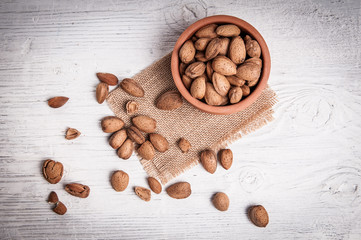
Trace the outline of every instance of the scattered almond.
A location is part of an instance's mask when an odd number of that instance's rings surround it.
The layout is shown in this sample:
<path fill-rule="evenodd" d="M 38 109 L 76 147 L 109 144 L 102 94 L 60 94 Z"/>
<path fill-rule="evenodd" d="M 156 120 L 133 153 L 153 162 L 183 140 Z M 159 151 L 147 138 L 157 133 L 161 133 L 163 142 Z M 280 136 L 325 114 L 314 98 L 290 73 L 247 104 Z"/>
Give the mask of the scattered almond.
<path fill-rule="evenodd" d="M 138 97 L 143 97 L 144 95 L 144 91 L 142 87 L 141 87 L 139 83 L 134 80 L 129 78 L 126 78 L 122 80 L 119 85 L 124 91 L 133 96 Z"/>
<path fill-rule="evenodd" d="M 156 150 L 163 153 L 169 149 L 169 144 L 166 138 L 159 134 L 155 133 L 150 133 L 149 136 L 150 141 Z"/>
<path fill-rule="evenodd" d="M 153 159 L 155 154 L 155 150 L 154 147 L 150 141 L 145 141 L 138 149 L 137 151 L 140 157 L 146 160 L 151 160 Z"/>
<path fill-rule="evenodd" d="M 223 192 L 219 192 L 215 194 L 212 200 L 212 202 L 216 209 L 218 209 L 220 211 L 227 211 L 229 207 L 229 200 L 228 196 L 224 193 Z"/>
<path fill-rule="evenodd" d="M 216 171 L 217 165 L 217 161 L 215 152 L 212 150 L 203 150 L 205 151 L 201 152 L 201 162 L 205 170 L 212 174 Z"/>
<path fill-rule="evenodd" d="M 148 180 L 147 178 L 149 186 L 153 192 L 157 194 L 161 193 L 162 189 L 162 185 L 159 182 L 159 181 L 152 177 L 148 177 Z"/>
<path fill-rule="evenodd" d="M 66 134 L 65 138 L 68 140 L 72 140 L 76 138 L 82 134 L 76 129 L 74 128 L 68 128 L 66 132 Z"/>
<path fill-rule="evenodd" d="M 138 103 L 134 101 L 128 101 L 126 105 L 126 111 L 128 115 L 131 115 L 137 113 L 139 109 L 139 103 Z"/>
<path fill-rule="evenodd" d="M 191 147 L 191 146 L 190 142 L 186 139 L 184 138 L 180 138 L 179 142 L 178 140 L 178 145 L 181 150 L 183 153 L 187 153 Z"/>
<path fill-rule="evenodd" d="M 147 202 L 151 200 L 151 191 L 149 189 L 142 187 L 137 186 L 134 190 L 137 196 L 143 200 Z"/>
<path fill-rule="evenodd" d="M 90 188 L 87 186 L 82 184 L 76 183 L 70 183 L 72 184 L 68 184 L 65 186 L 65 190 L 70 194 L 77 197 L 82 198 L 86 198 L 88 197 L 90 192 Z"/>
<path fill-rule="evenodd" d="M 96 74 L 98 78 L 100 81 L 105 83 L 111 86 L 114 86 L 118 84 L 118 79 L 115 75 L 108 73 L 98 73 Z"/>
<path fill-rule="evenodd" d="M 263 206 L 259 205 L 255 206 L 253 206 L 249 208 L 248 213 L 250 219 L 256 226 L 261 227 L 265 227 L 267 226 L 269 222 L 269 218 L 268 214 L 266 210 Z"/>
<path fill-rule="evenodd" d="M 167 194 L 171 197 L 177 199 L 183 199 L 189 197 L 191 194 L 191 185 L 187 182 L 179 182 L 169 186 L 166 190 Z"/>
<path fill-rule="evenodd" d="M 64 215 L 67 211 L 67 209 L 65 205 L 61 202 L 59 201 L 53 209 L 54 212 L 60 215 Z"/>
<path fill-rule="evenodd" d="M 233 154 L 231 150 L 229 149 L 221 149 L 219 153 L 220 162 L 223 168 L 225 168 L 227 170 L 232 166 L 233 160 Z"/>
<path fill-rule="evenodd" d="M 147 116 L 142 115 L 138 115 L 140 116 L 137 116 L 132 119 L 132 123 L 141 131 L 147 133 L 152 133 L 156 131 L 156 120 Z"/>
<path fill-rule="evenodd" d="M 111 133 L 115 132 L 119 130 L 124 126 L 124 122 L 120 118 L 113 116 L 107 116 L 109 117 L 104 117 L 101 122 L 101 124 L 103 132 L 110 133 Z"/>
<path fill-rule="evenodd" d="M 144 137 L 142 134 L 139 129 L 134 126 L 130 126 L 127 130 L 127 134 L 129 138 L 138 144 L 143 144 L 145 142 L 145 138 Z"/>
<path fill-rule="evenodd" d="M 129 176 L 126 172 L 119 170 L 114 172 L 111 178 L 111 184 L 115 191 L 119 192 L 123 191 L 127 188 L 129 181 Z"/>
<path fill-rule="evenodd" d="M 133 152 L 134 148 L 134 144 L 132 140 L 131 139 L 127 139 L 121 146 L 118 150 L 117 153 L 119 157 L 125 160 L 130 158 Z"/>
<path fill-rule="evenodd" d="M 109 142 L 110 146 L 114 149 L 117 149 L 122 146 L 125 141 L 126 141 L 127 135 L 126 130 L 124 129 L 122 129 L 118 131 L 114 133 L 113 133 L 109 140 Z"/>
<path fill-rule="evenodd" d="M 48 100 L 48 105 L 53 108 L 58 108 L 63 106 L 69 99 L 68 97 L 60 96 L 56 97 L 54 97 Z"/>
<path fill-rule="evenodd" d="M 109 87 L 108 84 L 102 82 L 98 84 L 96 90 L 96 98 L 98 103 L 101 104 L 103 103 L 108 95 L 109 91 Z"/>
<path fill-rule="evenodd" d="M 183 102 L 182 98 L 179 92 L 175 90 L 171 90 L 164 93 L 157 99 L 156 103 L 156 107 L 162 110 L 173 110 L 178 108 L 182 106 Z"/>
<path fill-rule="evenodd" d="M 59 202 L 58 196 L 57 196 L 56 192 L 53 191 L 49 194 L 48 199 L 48 203 L 50 203 L 55 204 Z"/>
<path fill-rule="evenodd" d="M 59 162 L 54 161 L 50 159 L 44 161 L 42 168 L 43 175 L 44 177 L 49 183 L 54 184 L 58 183 L 61 179 L 63 175 L 63 164 Z"/>

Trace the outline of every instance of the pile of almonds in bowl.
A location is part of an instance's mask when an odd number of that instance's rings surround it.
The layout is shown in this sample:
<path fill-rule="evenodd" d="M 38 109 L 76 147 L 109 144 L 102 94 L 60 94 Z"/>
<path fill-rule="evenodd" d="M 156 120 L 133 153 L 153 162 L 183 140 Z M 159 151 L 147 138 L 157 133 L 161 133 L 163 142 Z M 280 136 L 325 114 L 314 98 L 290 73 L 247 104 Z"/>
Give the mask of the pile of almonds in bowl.
<path fill-rule="evenodd" d="M 247 35 L 242 35 L 240 28 L 233 24 L 227 24 L 221 25 L 213 24 L 209 24 L 198 30 L 191 38 L 184 42 L 179 51 L 179 57 L 180 61 L 179 70 L 183 84 L 189 91 L 193 97 L 213 106 L 220 106 L 238 103 L 249 95 L 257 84 L 259 80 L 262 69 L 261 48 L 258 42 Z"/>

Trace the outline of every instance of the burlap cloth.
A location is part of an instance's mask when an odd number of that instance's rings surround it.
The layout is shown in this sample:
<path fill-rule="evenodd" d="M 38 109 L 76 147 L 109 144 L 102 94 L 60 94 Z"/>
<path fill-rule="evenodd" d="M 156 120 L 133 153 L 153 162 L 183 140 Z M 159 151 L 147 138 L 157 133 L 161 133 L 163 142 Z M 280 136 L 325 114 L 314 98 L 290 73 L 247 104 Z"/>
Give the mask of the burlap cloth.
<path fill-rule="evenodd" d="M 225 147 L 242 136 L 261 127 L 274 118 L 272 116 L 273 112 L 272 107 L 276 101 L 276 93 L 268 87 L 263 92 L 256 102 L 241 112 L 229 115 L 214 115 L 202 112 L 191 105 L 185 100 L 183 106 L 173 111 L 168 111 L 160 110 L 155 107 L 155 101 L 160 95 L 168 90 L 176 89 L 172 78 L 170 65 L 172 56 L 168 54 L 133 77 L 145 89 L 145 97 L 139 98 L 131 96 L 118 87 L 111 92 L 107 98 L 108 105 L 118 118 L 119 116 L 129 127 L 131 116 L 126 114 L 125 107 L 127 101 L 134 100 L 140 104 L 140 108 L 137 115 L 147 115 L 157 120 L 157 132 L 164 136 L 168 141 L 170 145 L 169 150 L 164 153 L 157 152 L 153 160 L 149 161 L 140 159 L 140 161 L 146 171 L 149 175 L 158 179 L 164 184 L 175 177 L 199 163 L 199 155 L 202 150 L 210 148 L 216 151 Z M 182 153 L 178 147 L 176 142 L 182 137 L 186 138 L 192 145 L 191 150 L 187 153 Z"/>

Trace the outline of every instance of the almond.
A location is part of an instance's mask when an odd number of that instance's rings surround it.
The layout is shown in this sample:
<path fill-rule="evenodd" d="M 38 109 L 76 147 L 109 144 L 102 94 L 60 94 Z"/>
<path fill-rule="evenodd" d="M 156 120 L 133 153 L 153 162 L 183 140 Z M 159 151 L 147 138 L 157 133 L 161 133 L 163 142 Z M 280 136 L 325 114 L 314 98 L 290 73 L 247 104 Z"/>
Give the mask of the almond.
<path fill-rule="evenodd" d="M 149 186 L 153 192 L 157 194 L 161 193 L 162 189 L 162 185 L 159 182 L 159 181 L 152 177 L 148 177 L 148 182 Z"/>
<path fill-rule="evenodd" d="M 197 77 L 193 82 L 190 89 L 190 92 L 193 97 L 199 99 L 203 99 L 205 94 L 206 88 L 206 78 L 202 76 L 198 77 Z"/>
<path fill-rule="evenodd" d="M 134 190 L 137 196 L 143 200 L 147 202 L 151 200 L 151 191 L 149 189 L 142 187 L 137 186 Z"/>
<path fill-rule="evenodd" d="M 190 88 L 192 82 L 192 79 L 186 75 L 183 75 L 182 77 L 182 81 L 184 85 L 187 89 L 191 89 Z"/>
<path fill-rule="evenodd" d="M 155 133 L 150 133 L 149 136 L 150 141 L 156 150 L 163 153 L 169 149 L 169 144 L 166 138 L 159 134 Z"/>
<path fill-rule="evenodd" d="M 142 115 L 138 115 L 140 116 L 137 116 L 132 119 L 132 123 L 141 131 L 147 133 L 151 133 L 156 131 L 156 120 L 147 116 Z"/>
<path fill-rule="evenodd" d="M 223 149 L 219 151 L 219 156 L 220 162 L 223 168 L 225 168 L 227 170 L 232 166 L 233 158 L 233 154 L 231 150 L 229 149 Z"/>
<path fill-rule="evenodd" d="M 213 38 L 217 37 L 217 33 L 215 31 L 218 26 L 219 25 L 214 24 L 210 24 L 208 25 L 207 25 L 198 30 L 195 34 L 196 37 L 201 38 Z"/>
<path fill-rule="evenodd" d="M 54 161 L 50 159 L 48 159 L 44 161 L 42 168 L 43 175 L 44 177 L 49 183 L 54 184 L 58 183 L 61 179 L 63 175 L 63 164 L 59 162 Z"/>
<path fill-rule="evenodd" d="M 211 40 L 211 38 L 199 38 L 195 43 L 194 45 L 197 50 L 200 51 L 204 51 L 206 49 L 207 45 Z"/>
<path fill-rule="evenodd" d="M 109 144 L 113 149 L 117 149 L 122 146 L 125 141 L 127 137 L 127 134 L 125 129 L 122 129 L 118 131 L 114 133 L 113 133 L 109 140 Z"/>
<path fill-rule="evenodd" d="M 196 50 L 194 46 L 192 41 L 191 40 L 187 40 L 180 49 L 179 52 L 179 57 L 182 62 L 186 64 L 190 63 L 194 58 L 195 56 Z"/>
<path fill-rule="evenodd" d="M 254 63 L 250 62 L 240 65 L 237 69 L 237 71 L 236 76 L 242 79 L 249 81 L 251 81 L 259 79 L 261 72 L 261 67 L 258 65 Z"/>
<path fill-rule="evenodd" d="M 179 92 L 174 90 L 163 93 L 156 101 L 156 106 L 158 109 L 165 110 L 173 110 L 178 108 L 182 106 L 183 102 L 182 98 Z"/>
<path fill-rule="evenodd" d="M 225 37 L 234 37 L 239 35 L 241 31 L 238 26 L 231 24 L 225 24 L 227 25 L 222 25 L 218 27 L 217 26 L 216 33 L 219 35 Z"/>
<path fill-rule="evenodd" d="M 215 58 L 212 63 L 212 69 L 216 72 L 223 75 L 227 76 L 234 75 L 237 73 L 237 66 L 228 58 L 224 56 L 219 56 Z"/>
<path fill-rule="evenodd" d="M 167 194 L 171 197 L 177 199 L 183 199 L 189 197 L 191 194 L 191 185 L 187 182 L 179 182 L 169 186 L 166 190 Z"/>
<path fill-rule="evenodd" d="M 48 100 L 48 105 L 53 108 L 58 108 L 63 106 L 69 99 L 68 97 L 60 96 L 56 97 L 54 97 Z"/>
<path fill-rule="evenodd" d="M 61 202 L 59 201 L 53 209 L 54 212 L 60 215 L 64 215 L 67 211 L 67 209 L 65 205 Z"/>
<path fill-rule="evenodd" d="M 107 97 L 109 92 L 109 88 L 108 84 L 102 82 L 98 84 L 96 91 L 96 97 L 99 104 L 102 104 L 105 100 Z"/>
<path fill-rule="evenodd" d="M 72 184 L 68 184 L 65 186 L 65 190 L 70 194 L 77 197 L 82 198 L 86 198 L 88 197 L 90 192 L 90 188 L 88 186 L 78 183 L 70 183 Z"/>
<path fill-rule="evenodd" d="M 219 95 L 223 96 L 227 96 L 229 90 L 231 86 L 230 85 L 230 84 L 226 78 L 226 77 L 216 72 L 214 72 L 212 77 L 212 81 L 214 88 L 217 92 Z"/>
<path fill-rule="evenodd" d="M 206 59 L 204 52 L 197 52 L 195 56 L 196 60 L 200 62 L 206 62 L 207 61 L 207 57 Z"/>
<path fill-rule="evenodd" d="M 248 213 L 250 219 L 256 226 L 261 227 L 265 227 L 267 226 L 269 222 L 269 218 L 268 214 L 266 210 L 263 206 L 259 205 L 255 206 L 253 206 L 249 208 Z"/>
<path fill-rule="evenodd" d="M 239 87 L 232 87 L 229 91 L 228 95 L 230 103 L 233 104 L 238 103 L 242 98 L 242 89 Z"/>
<path fill-rule="evenodd" d="M 76 138 L 82 134 L 76 129 L 74 128 L 68 128 L 66 132 L 66 134 L 65 138 L 68 140 L 72 140 Z"/>
<path fill-rule="evenodd" d="M 201 162 L 206 171 L 207 171 L 212 174 L 216 171 L 217 165 L 216 155 L 214 151 L 212 150 L 205 150 L 201 152 Z"/>
<path fill-rule="evenodd" d="M 251 89 L 246 85 L 242 85 L 244 86 L 241 86 L 242 91 L 242 95 L 243 97 L 247 97 L 251 92 Z"/>
<path fill-rule="evenodd" d="M 111 86 L 114 86 L 118 84 L 118 79 L 115 75 L 108 73 L 98 73 L 96 74 L 98 78 L 100 81 L 105 83 Z"/>
<path fill-rule="evenodd" d="M 117 153 L 119 157 L 125 160 L 130 158 L 133 152 L 134 148 L 134 144 L 132 140 L 131 139 L 127 139 L 121 146 L 118 150 Z"/>
<path fill-rule="evenodd" d="M 236 36 L 238 37 L 235 37 L 231 40 L 229 48 L 229 58 L 236 64 L 240 64 L 244 62 L 246 57 L 246 50 L 245 45 L 243 40 L 240 36 Z"/>
<path fill-rule="evenodd" d="M 221 40 L 219 55 L 227 55 L 229 46 L 230 40 L 229 38 L 220 38 Z"/>
<path fill-rule="evenodd" d="M 259 80 L 260 79 L 254 79 L 256 80 L 248 81 L 247 80 L 247 85 L 250 87 L 252 87 L 256 85 L 257 85 L 257 84 Z"/>
<path fill-rule="evenodd" d="M 259 44 L 256 40 L 252 40 L 248 35 L 245 38 L 245 45 L 247 54 L 252 58 L 253 57 L 259 58 L 261 55 L 261 49 Z"/>
<path fill-rule="evenodd" d="M 227 104 L 228 100 L 228 98 L 220 95 L 218 94 L 211 83 L 207 82 L 206 85 L 206 87 L 205 100 L 207 104 L 215 106 L 223 105 Z"/>
<path fill-rule="evenodd" d="M 191 64 L 186 68 L 185 73 L 186 75 L 191 78 L 195 78 L 202 75 L 204 72 L 206 67 L 204 63 L 202 62 L 196 62 Z"/>
<path fill-rule="evenodd" d="M 130 126 L 127 130 L 127 134 L 129 138 L 138 144 L 143 144 L 145 142 L 145 138 L 144 137 L 142 134 L 139 129 L 134 126 Z"/>
<path fill-rule="evenodd" d="M 245 63 L 253 63 L 259 66 L 260 67 L 262 67 L 262 60 L 260 58 L 252 57 L 254 58 L 250 58 L 245 61 Z"/>
<path fill-rule="evenodd" d="M 217 56 L 221 49 L 221 40 L 219 38 L 215 38 L 211 40 L 207 46 L 206 50 L 205 51 L 205 58 L 209 60 L 215 58 Z"/>
<path fill-rule="evenodd" d="M 216 209 L 218 209 L 220 211 L 227 211 L 229 207 L 229 200 L 228 196 L 225 193 L 221 192 L 217 192 L 212 199 L 212 202 Z"/>
<path fill-rule="evenodd" d="M 231 76 L 226 76 L 227 79 L 231 85 L 235 86 L 239 86 L 239 87 L 244 85 L 245 84 L 245 80 L 242 79 L 237 77 L 238 76 L 233 75 Z"/>
<path fill-rule="evenodd" d="M 212 79 L 213 72 L 214 72 L 212 68 L 212 62 L 210 61 L 208 61 L 206 65 L 206 72 L 208 79 Z"/>
<path fill-rule="evenodd" d="M 151 142 L 149 141 L 145 141 L 137 150 L 140 157 L 146 160 L 152 160 L 154 158 L 155 152 L 154 148 Z"/>
<path fill-rule="evenodd" d="M 119 130 L 124 126 L 124 122 L 119 118 L 114 116 L 109 116 L 102 119 L 101 124 L 103 132 L 110 133 L 115 132 Z"/>
<path fill-rule="evenodd" d="M 126 105 L 126 111 L 128 115 L 131 115 L 137 113 L 139 109 L 139 103 L 138 103 L 134 101 L 128 101 Z"/>
<path fill-rule="evenodd" d="M 134 80 L 129 78 L 126 78 L 119 84 L 122 89 L 129 94 L 136 97 L 142 97 L 144 96 L 144 92 L 143 88 L 139 85 L 139 83 Z"/>
<path fill-rule="evenodd" d="M 185 69 L 187 68 L 188 64 L 186 64 L 182 62 L 181 62 L 179 67 L 179 71 L 181 76 L 185 74 Z"/>
<path fill-rule="evenodd" d="M 187 153 L 191 147 L 191 146 L 190 142 L 186 139 L 184 138 L 180 138 L 179 142 L 178 140 L 178 145 L 181 150 L 183 153 Z"/>
<path fill-rule="evenodd" d="M 111 184 L 115 191 L 119 192 L 124 191 L 127 187 L 129 183 L 129 175 L 125 172 L 120 170 L 113 172 L 111 179 Z"/>
<path fill-rule="evenodd" d="M 57 196 L 56 192 L 53 191 L 49 194 L 48 199 L 48 203 L 50 203 L 55 204 L 59 202 L 58 196 Z"/>

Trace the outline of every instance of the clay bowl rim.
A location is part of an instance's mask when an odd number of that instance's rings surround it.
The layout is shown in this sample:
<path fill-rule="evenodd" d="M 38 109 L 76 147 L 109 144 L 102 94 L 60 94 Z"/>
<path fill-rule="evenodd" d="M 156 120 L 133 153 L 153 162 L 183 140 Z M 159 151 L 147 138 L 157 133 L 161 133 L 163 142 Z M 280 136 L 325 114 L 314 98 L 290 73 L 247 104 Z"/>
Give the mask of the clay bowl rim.
<path fill-rule="evenodd" d="M 204 112 L 212 114 L 226 115 L 238 112 L 243 110 L 255 102 L 267 85 L 271 67 L 271 61 L 268 47 L 262 36 L 252 25 L 245 21 L 236 17 L 227 15 L 216 15 L 201 19 L 191 25 L 181 34 L 176 43 L 173 50 L 171 60 L 171 69 L 174 82 L 178 90 L 187 101 L 195 107 Z M 234 24 L 240 27 L 242 32 L 249 35 L 259 43 L 262 52 L 261 57 L 263 63 L 262 72 L 258 83 L 252 93 L 246 98 L 241 100 L 239 103 L 225 106 L 211 106 L 191 96 L 190 92 L 184 87 L 179 71 L 179 62 L 178 53 L 180 48 L 186 40 L 190 39 L 198 29 L 211 23 L 226 24 Z"/>

